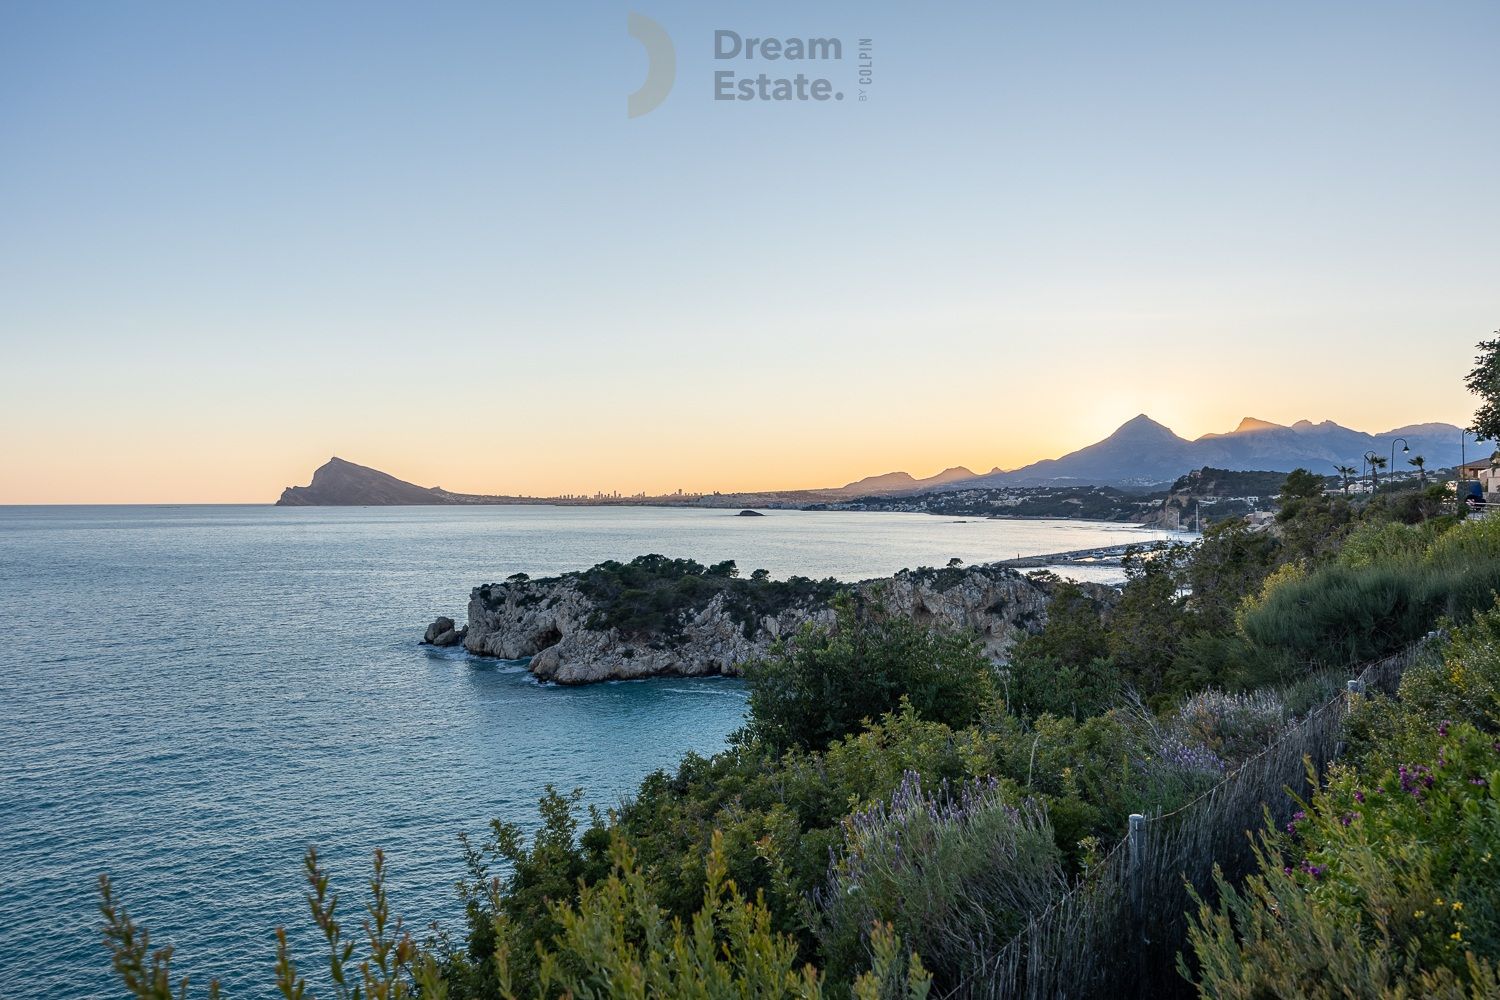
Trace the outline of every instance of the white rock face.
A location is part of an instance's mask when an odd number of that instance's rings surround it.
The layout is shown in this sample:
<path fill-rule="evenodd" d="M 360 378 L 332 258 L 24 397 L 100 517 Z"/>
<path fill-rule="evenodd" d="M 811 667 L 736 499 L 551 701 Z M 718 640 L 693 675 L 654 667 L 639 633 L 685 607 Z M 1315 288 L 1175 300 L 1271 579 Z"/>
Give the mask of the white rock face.
<path fill-rule="evenodd" d="M 464 647 L 473 653 L 510 659 L 531 657 L 530 670 L 540 679 L 568 685 L 659 676 L 737 675 L 745 663 L 766 655 L 777 638 L 791 636 L 807 621 L 828 625 L 835 615 L 825 603 L 791 608 L 747 626 L 728 611 L 721 592 L 686 619 L 672 636 L 636 637 L 622 635 L 615 629 L 593 629 L 587 624 L 597 608 L 570 577 L 562 579 L 509 582 L 478 587 L 471 593 Z M 861 601 L 910 618 L 923 625 L 975 631 L 990 658 L 1003 662 L 1016 638 L 1044 624 L 1049 587 L 1007 568 L 972 567 L 960 570 L 916 571 L 850 585 Z"/>
<path fill-rule="evenodd" d="M 1042 627 L 1051 593 L 1043 584 L 1013 570 L 973 567 L 963 572 L 955 584 L 944 579 L 940 574 L 903 572 L 888 580 L 868 581 L 859 585 L 863 594 L 892 613 L 903 615 L 922 625 L 977 632 L 988 657 L 1002 663 L 1008 656 L 1010 648 L 1021 635 Z"/>

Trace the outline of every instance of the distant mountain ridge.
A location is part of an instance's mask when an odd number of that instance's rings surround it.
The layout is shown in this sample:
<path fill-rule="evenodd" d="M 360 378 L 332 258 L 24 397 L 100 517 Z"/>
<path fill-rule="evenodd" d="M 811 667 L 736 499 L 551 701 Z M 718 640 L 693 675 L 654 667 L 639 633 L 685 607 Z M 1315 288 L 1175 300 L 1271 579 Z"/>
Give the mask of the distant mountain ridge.
<path fill-rule="evenodd" d="M 867 495 L 878 492 L 891 492 L 930 489 L 953 482 L 963 481 L 975 478 L 977 474 L 964 467 L 956 466 L 944 470 L 936 475 L 919 480 L 904 472 L 896 472 L 867 477 L 842 487 L 840 491 L 852 496 Z"/>
<path fill-rule="evenodd" d="M 1302 419 L 1289 426 L 1246 416 L 1231 433 L 1208 433 L 1194 440 L 1185 439 L 1143 413 L 1128 421 L 1106 439 L 1055 459 L 1042 460 L 1012 471 L 1000 470 L 944 487 L 1046 485 L 1138 485 L 1168 483 L 1193 469 L 1209 466 L 1232 471 L 1290 471 L 1301 466 L 1322 474 L 1333 474 L 1337 465 L 1361 466 L 1364 455 L 1372 451 L 1389 461 L 1392 445 L 1396 444 L 1396 470 L 1404 467 L 1403 457 L 1421 455 L 1433 469 L 1458 465 L 1462 451 L 1459 426 L 1439 422 L 1409 425 L 1378 434 L 1357 431 L 1327 420 L 1317 423 Z M 1404 439 L 1410 454 L 1401 452 L 1398 439 Z M 1476 455 L 1483 447 L 1470 442 Z"/>
<path fill-rule="evenodd" d="M 1404 438 L 1409 455 L 1396 448 L 1394 472 L 1405 470 L 1405 457 L 1421 455 L 1431 470 L 1458 465 L 1461 458 L 1460 427 L 1438 422 L 1414 424 L 1371 435 L 1327 420 L 1317 423 L 1302 419 L 1289 426 L 1251 417 L 1244 418 L 1232 432 L 1205 434 L 1194 440 L 1185 439 L 1143 413 L 1126 422 L 1105 439 L 1054 459 L 1045 459 L 1014 470 L 995 469 L 982 475 L 957 466 L 921 480 L 903 471 L 868 477 L 837 488 L 685 497 L 657 497 L 638 502 L 748 507 L 757 505 L 788 506 L 848 500 L 866 496 L 912 494 L 978 487 L 1089 485 L 1127 487 L 1169 484 L 1191 471 L 1206 467 L 1230 471 L 1288 472 L 1300 466 L 1330 476 L 1339 464 L 1360 468 L 1365 454 L 1372 451 L 1389 460 L 1393 446 Z M 438 487 L 421 487 L 379 471 L 335 457 L 315 472 L 309 485 L 286 487 L 277 503 L 281 506 L 468 505 L 549 502 L 541 498 L 451 493 Z M 1470 440 L 1468 459 L 1487 454 L 1488 446 Z"/>

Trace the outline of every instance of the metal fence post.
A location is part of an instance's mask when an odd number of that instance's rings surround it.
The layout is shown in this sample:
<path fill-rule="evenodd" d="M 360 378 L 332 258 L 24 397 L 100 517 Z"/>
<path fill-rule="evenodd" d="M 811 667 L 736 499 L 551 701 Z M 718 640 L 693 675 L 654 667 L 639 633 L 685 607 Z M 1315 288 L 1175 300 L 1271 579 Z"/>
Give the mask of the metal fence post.
<path fill-rule="evenodd" d="M 1129 889 L 1132 919 L 1137 929 L 1136 953 L 1137 985 L 1140 997 L 1148 995 L 1145 982 L 1146 966 L 1146 949 L 1150 941 L 1145 920 L 1145 815 L 1136 813 L 1129 816 L 1128 837 Z"/>

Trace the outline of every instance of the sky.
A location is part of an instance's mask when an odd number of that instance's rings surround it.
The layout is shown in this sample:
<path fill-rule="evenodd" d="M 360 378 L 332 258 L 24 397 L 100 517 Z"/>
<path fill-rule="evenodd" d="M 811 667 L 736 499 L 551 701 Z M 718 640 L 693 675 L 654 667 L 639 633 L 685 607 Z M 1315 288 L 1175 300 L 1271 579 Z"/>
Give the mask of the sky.
<path fill-rule="evenodd" d="M 1500 5 L 1490 0 L 1171 3 L 578 2 L 568 4 L 0 0 L 0 503 L 270 502 L 333 454 L 426 485 L 483 493 L 783 489 L 837 485 L 882 471 L 1012 467 L 1086 445 L 1143 411 L 1188 437 L 1231 429 L 1241 418 L 1333 420 L 1369 432 L 1426 420 L 1467 421 L 1474 405 L 1461 386 L 1478 342 L 1500 327 Z M 631 10 L 657 21 L 676 49 L 675 85 L 659 108 L 628 119 L 626 97 L 647 79 L 647 50 L 626 31 Z M 716 73 L 829 79 L 843 101 L 715 101 Z M 840 38 L 842 60 L 715 59 L 715 31 L 760 38 Z M 859 102 L 859 38 L 869 38 L 871 77 Z"/>

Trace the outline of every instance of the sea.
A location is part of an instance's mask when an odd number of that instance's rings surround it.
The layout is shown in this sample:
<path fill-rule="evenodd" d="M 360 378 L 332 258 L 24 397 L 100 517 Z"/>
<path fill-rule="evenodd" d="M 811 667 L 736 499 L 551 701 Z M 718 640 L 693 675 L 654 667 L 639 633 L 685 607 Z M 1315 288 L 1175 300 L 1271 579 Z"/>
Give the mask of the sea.
<path fill-rule="evenodd" d="M 285 923 L 304 967 L 319 958 L 303 899 L 301 856 L 313 844 L 345 896 L 351 927 L 374 849 L 384 849 L 392 904 L 419 938 L 436 926 L 462 931 L 454 882 L 465 874 L 458 834 L 481 837 L 494 817 L 534 826 L 535 801 L 547 786 L 583 790 L 584 802 L 607 809 L 687 753 L 713 754 L 742 723 L 746 692 L 733 679 L 665 679 L 569 688 L 536 684 L 522 664 L 419 646 L 424 626 L 441 613 L 462 621 L 470 588 L 520 571 L 538 577 L 653 552 L 710 563 L 734 558 L 741 570 L 858 580 L 960 558 L 970 563 L 1184 535 L 1085 521 L 958 519 L 906 513 L 767 511 L 765 517 L 736 517 L 734 511 L 640 507 L 287 508 L 250 506 L 0 507 L 0 955 L 0 997 L 121 998 L 101 937 L 97 878 L 107 873 L 130 914 L 149 927 L 153 947 L 171 944 L 176 973 L 221 980 L 226 997 L 269 997 L 276 927 Z M 1119 570 L 1094 566 L 1065 572 L 1106 581 Z"/>

